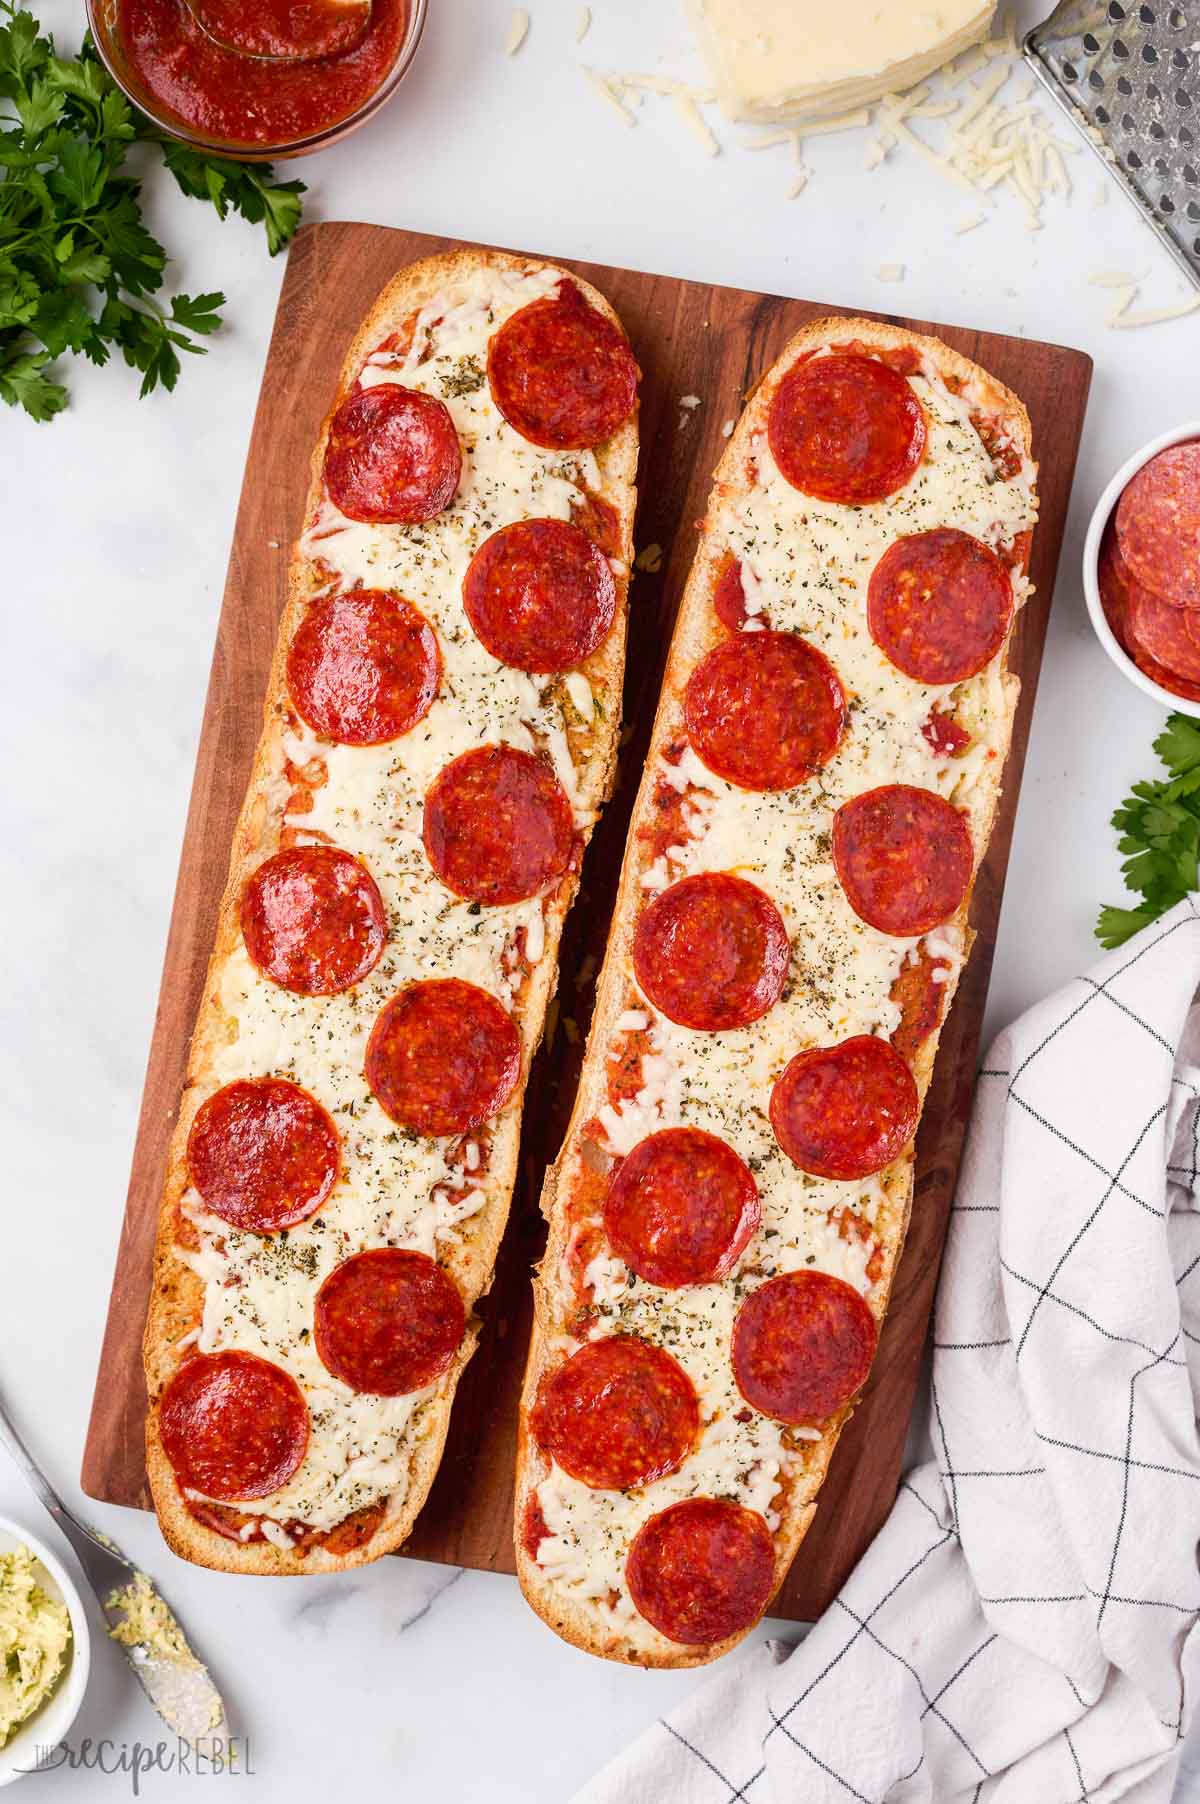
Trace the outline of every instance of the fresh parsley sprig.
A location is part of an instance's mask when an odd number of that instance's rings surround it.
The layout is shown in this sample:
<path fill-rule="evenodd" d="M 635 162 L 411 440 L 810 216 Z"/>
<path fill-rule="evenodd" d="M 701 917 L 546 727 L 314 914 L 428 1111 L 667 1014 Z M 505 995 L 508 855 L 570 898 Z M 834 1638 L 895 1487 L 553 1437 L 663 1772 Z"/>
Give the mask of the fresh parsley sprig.
<path fill-rule="evenodd" d="M 269 253 L 273 256 L 289 242 L 300 220 L 305 185 L 299 181 L 275 182 L 271 166 L 229 162 L 209 157 L 163 134 L 146 119 L 138 138 L 159 144 L 164 162 L 184 195 L 209 201 L 223 220 L 231 209 L 252 223 L 264 223 Z"/>
<path fill-rule="evenodd" d="M 106 363 L 115 349 L 142 377 L 140 393 L 175 388 L 182 353 L 197 354 L 208 348 L 199 341 L 217 329 L 225 296 L 218 292 L 160 298 L 168 255 L 141 220 L 141 183 L 124 171 L 130 146 L 139 141 L 155 146 L 184 194 L 211 202 L 222 219 L 232 210 L 263 227 L 272 256 L 288 242 L 300 219 L 302 182 L 275 182 L 270 167 L 213 159 L 169 138 L 129 103 L 101 65 L 89 38 L 76 59 L 61 59 L 31 13 L 10 0 L 0 0 L 0 399 L 46 421 L 67 405 L 68 393 L 52 366 L 63 354 L 82 354 L 98 366 Z"/>
<path fill-rule="evenodd" d="M 1127 887 L 1144 898 L 1139 908 L 1103 907 L 1096 931 L 1103 946 L 1115 948 L 1200 886 L 1200 721 L 1173 712 L 1153 747 L 1170 774 L 1166 779 L 1139 782 L 1111 818 L 1119 834 L 1118 849 L 1125 855 L 1122 867 Z"/>

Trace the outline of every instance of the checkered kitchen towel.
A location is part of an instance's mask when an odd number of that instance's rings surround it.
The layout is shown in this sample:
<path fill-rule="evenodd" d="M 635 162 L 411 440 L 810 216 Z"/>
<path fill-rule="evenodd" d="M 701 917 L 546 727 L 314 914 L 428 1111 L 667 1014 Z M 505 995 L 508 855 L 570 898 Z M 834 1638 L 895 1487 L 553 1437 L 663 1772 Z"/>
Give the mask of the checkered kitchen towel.
<path fill-rule="evenodd" d="M 767 1643 L 731 1660 L 588 1787 L 576 1804 L 952 1804 L 1161 1804 L 1200 1801 L 1200 1730 L 1183 1746 L 1200 1687 L 1200 1456 L 1196 1420 L 1200 1370 L 1200 983 L 1200 910 L 1190 899 L 1001 1035 L 981 1074 L 936 1311 L 930 1431 L 937 1458 L 908 1475 L 891 1517 L 838 1599 L 798 1649 Z"/>

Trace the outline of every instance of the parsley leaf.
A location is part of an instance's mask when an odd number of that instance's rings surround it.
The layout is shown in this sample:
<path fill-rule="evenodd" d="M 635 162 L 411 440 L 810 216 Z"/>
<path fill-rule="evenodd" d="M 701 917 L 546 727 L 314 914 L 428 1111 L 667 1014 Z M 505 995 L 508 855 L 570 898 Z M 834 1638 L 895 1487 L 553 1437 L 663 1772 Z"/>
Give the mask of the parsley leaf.
<path fill-rule="evenodd" d="M 1111 818 L 1119 835 L 1118 850 L 1125 855 L 1122 867 L 1127 887 L 1142 896 L 1141 908 L 1103 907 L 1096 931 L 1103 946 L 1115 948 L 1200 886 L 1200 721 L 1173 712 L 1153 748 L 1170 774 L 1164 779 L 1139 782 Z"/>
<path fill-rule="evenodd" d="M 223 161 L 218 163 L 186 145 L 159 137 L 164 162 L 184 194 L 211 202 L 223 220 L 231 209 L 252 223 L 264 222 L 270 255 L 275 255 L 289 241 L 299 222 L 305 185 L 299 181 L 274 182 L 269 166 Z"/>
<path fill-rule="evenodd" d="M 180 295 L 172 301 L 171 316 L 173 321 L 200 335 L 210 334 L 218 328 L 221 322 L 217 309 L 224 303 L 224 297 L 219 291 L 192 297 Z"/>
<path fill-rule="evenodd" d="M 299 181 L 275 182 L 269 166 L 216 160 L 172 140 L 128 102 L 104 69 L 89 37 L 76 58 L 62 58 L 20 0 L 0 0 L 0 400 L 45 421 L 67 406 L 67 389 L 49 367 L 60 356 L 78 353 L 103 366 L 115 350 L 141 377 L 140 394 L 175 386 L 183 354 L 203 354 L 201 341 L 218 329 L 224 296 L 216 292 L 160 298 L 169 257 L 141 217 L 141 182 L 124 168 L 129 147 L 141 141 L 157 152 L 184 194 L 212 203 L 222 220 L 232 211 L 263 229 L 271 256 L 287 243 L 299 222 L 304 186 Z"/>
<path fill-rule="evenodd" d="M 50 353 L 43 352 L 21 356 L 9 355 L 6 361 L 0 362 L 0 397 L 10 405 L 20 405 L 36 420 L 47 421 L 67 405 L 67 389 L 43 375 L 43 367 L 50 359 Z"/>

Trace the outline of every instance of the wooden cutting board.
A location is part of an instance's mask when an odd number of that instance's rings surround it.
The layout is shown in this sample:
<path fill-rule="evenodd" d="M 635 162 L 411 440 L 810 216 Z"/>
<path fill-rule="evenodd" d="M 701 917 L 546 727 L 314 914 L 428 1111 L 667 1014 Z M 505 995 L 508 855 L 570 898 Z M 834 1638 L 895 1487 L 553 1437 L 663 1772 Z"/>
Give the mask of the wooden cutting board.
<path fill-rule="evenodd" d="M 637 572 L 632 589 L 623 750 L 618 788 L 587 853 L 581 891 L 563 938 L 558 1028 L 537 1057 L 529 1084 L 518 1186 L 493 1288 L 481 1306 L 485 1332 L 459 1389 L 442 1468 L 406 1551 L 427 1559 L 512 1573 L 511 1507 L 516 1408 L 531 1316 L 530 1273 L 545 1239 L 537 1202 L 544 1167 L 556 1153 L 566 1124 L 592 1001 L 591 979 L 602 951 L 631 807 L 647 746 L 667 644 L 727 424 L 790 335 L 812 318 L 847 309 L 558 259 L 600 288 L 620 313 L 643 371 L 637 546 L 662 548 L 662 567 Z M 260 729 L 263 691 L 284 599 L 288 550 L 300 527 L 311 452 L 348 343 L 380 288 L 403 264 L 462 242 L 366 225 L 334 222 L 302 228 L 291 249 L 253 430 L 212 668 L 111 1302 L 82 1473 L 87 1494 L 106 1501 L 149 1508 L 143 1453 L 145 1398 L 140 1352 L 160 1187 L 227 867 L 230 840 Z M 807 1621 L 824 1608 L 881 1524 L 894 1498 L 963 1137 L 1032 706 L 1092 365 L 1084 354 L 1047 344 L 889 316 L 893 324 L 936 333 L 1017 391 L 1029 408 L 1041 473 L 1041 514 L 1030 571 L 1037 592 L 1020 616 L 1012 657 L 1023 686 L 1002 808 L 974 894 L 975 947 L 945 1029 L 920 1134 L 912 1222 L 871 1382 L 839 1448 L 810 1533 L 771 1614 Z"/>

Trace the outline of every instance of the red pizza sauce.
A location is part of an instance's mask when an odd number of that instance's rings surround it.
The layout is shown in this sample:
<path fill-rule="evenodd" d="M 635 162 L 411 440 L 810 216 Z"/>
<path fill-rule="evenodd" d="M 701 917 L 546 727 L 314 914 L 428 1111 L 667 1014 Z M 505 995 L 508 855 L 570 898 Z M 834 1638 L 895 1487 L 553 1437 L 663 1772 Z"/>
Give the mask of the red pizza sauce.
<path fill-rule="evenodd" d="M 133 86 L 142 89 L 154 114 L 207 140 L 254 147 L 291 145 L 329 130 L 361 109 L 387 78 L 407 37 L 410 0 L 373 0 L 370 22 L 361 39 L 339 53 L 313 56 L 308 60 L 267 60 L 226 47 L 207 36 L 183 0 L 118 0 L 114 48 Z M 250 20 L 259 9 L 242 0 L 243 10 Z M 242 41 L 237 32 L 223 31 L 224 42 Z"/>
<path fill-rule="evenodd" d="M 286 1519 L 280 1523 L 291 1541 L 294 1554 L 301 1559 L 317 1548 L 333 1557 L 347 1557 L 366 1545 L 383 1525 L 387 1513 L 386 1502 L 382 1500 L 352 1513 L 330 1529 L 311 1528 L 298 1519 Z M 190 1514 L 204 1526 L 228 1540 L 243 1543 L 260 1543 L 267 1538 L 263 1532 L 263 1522 L 275 1519 L 238 1510 L 233 1507 L 186 1496 L 184 1502 Z"/>
<path fill-rule="evenodd" d="M 257 0 L 253 7 L 244 0 L 188 0 L 192 11 L 207 35 L 226 48 L 244 55 L 286 59 L 295 58 L 311 60 L 353 49 L 363 39 L 371 19 L 371 0 Z"/>
<path fill-rule="evenodd" d="M 522 1520 L 521 1543 L 530 1560 L 537 1561 L 541 1542 L 549 1537 L 550 1533 L 541 1504 L 535 1492 L 527 1498 Z"/>

